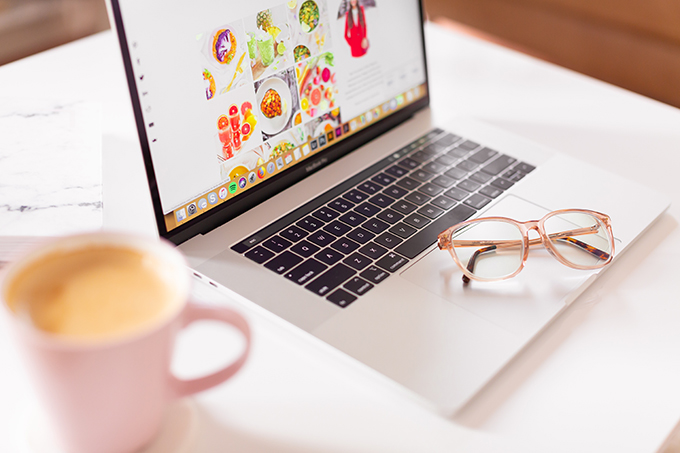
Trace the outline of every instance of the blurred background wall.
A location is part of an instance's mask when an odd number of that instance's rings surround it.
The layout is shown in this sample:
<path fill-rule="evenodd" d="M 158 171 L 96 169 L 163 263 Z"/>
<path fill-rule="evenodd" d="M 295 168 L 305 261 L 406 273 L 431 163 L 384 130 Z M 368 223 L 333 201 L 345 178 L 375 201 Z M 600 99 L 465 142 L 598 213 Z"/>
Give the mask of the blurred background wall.
<path fill-rule="evenodd" d="M 109 28 L 104 0 L 0 0 L 0 65 L 92 34 Z"/>
<path fill-rule="evenodd" d="M 680 108 L 680 0 L 423 0 L 430 19 L 479 35 L 546 60 L 676 106 Z M 108 28 L 104 0 L 0 0 L 0 65 Z"/>

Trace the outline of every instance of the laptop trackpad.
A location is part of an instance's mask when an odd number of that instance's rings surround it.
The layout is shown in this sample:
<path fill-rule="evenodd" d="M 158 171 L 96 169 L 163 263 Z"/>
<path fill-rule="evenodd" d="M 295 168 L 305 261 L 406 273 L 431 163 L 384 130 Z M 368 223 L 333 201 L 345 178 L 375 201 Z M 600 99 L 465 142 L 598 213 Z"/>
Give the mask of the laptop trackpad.
<path fill-rule="evenodd" d="M 568 296 L 597 271 L 582 271 L 569 268 L 561 264 L 551 256 L 540 246 L 531 248 L 526 265 L 519 275 L 508 280 L 497 282 L 479 282 L 473 281 L 465 288 L 461 279 L 463 274 L 447 251 L 434 249 L 401 274 L 403 278 L 491 322 L 501 326 L 517 334 L 531 336 L 541 328 L 571 300 Z M 541 219 L 549 210 L 513 195 L 507 195 L 481 216 L 504 216 L 522 221 Z M 531 232 L 529 237 L 534 237 L 535 232 Z"/>

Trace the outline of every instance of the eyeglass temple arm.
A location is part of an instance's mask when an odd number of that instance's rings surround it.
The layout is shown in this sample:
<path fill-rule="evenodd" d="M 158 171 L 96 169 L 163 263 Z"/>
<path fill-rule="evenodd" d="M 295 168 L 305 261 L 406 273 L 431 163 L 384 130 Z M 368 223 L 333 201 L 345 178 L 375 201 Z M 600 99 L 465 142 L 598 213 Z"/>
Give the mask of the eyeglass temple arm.
<path fill-rule="evenodd" d="M 603 260 L 608 260 L 610 255 L 603 251 L 570 236 L 596 233 L 600 226 L 595 225 L 590 227 L 550 234 L 548 238 L 562 241 L 576 246 L 589 253 Z M 493 251 L 499 248 L 505 248 L 521 246 L 522 241 L 466 241 L 453 241 L 452 245 L 463 247 L 475 246 L 487 244 L 494 244 L 487 247 L 476 250 L 470 258 L 466 267 L 469 272 L 473 273 L 477 258 L 482 254 Z M 541 244 L 542 240 L 539 238 L 529 240 L 529 246 Z M 463 274 L 462 281 L 466 284 L 470 283 L 470 278 Z"/>

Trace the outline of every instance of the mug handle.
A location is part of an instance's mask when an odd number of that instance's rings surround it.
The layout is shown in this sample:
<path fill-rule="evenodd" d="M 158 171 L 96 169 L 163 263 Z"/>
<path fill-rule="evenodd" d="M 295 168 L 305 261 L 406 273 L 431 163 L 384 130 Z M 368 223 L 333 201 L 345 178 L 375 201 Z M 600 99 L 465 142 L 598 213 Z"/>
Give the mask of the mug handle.
<path fill-rule="evenodd" d="M 243 316 L 229 308 L 206 306 L 188 303 L 182 316 L 182 329 L 199 320 L 213 320 L 220 321 L 233 326 L 242 333 L 246 341 L 245 347 L 239 358 L 229 365 L 207 376 L 189 380 L 183 380 L 176 377 L 170 372 L 169 377 L 173 398 L 182 398 L 206 390 L 219 384 L 232 377 L 243 365 L 249 353 L 251 344 L 251 334 L 249 325 Z"/>

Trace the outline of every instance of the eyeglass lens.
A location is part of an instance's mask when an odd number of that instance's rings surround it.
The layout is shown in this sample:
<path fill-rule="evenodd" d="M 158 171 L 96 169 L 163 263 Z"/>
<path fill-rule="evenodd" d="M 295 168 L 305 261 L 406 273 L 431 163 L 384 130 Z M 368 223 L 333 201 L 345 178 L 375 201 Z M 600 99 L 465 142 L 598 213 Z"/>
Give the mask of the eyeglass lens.
<path fill-rule="evenodd" d="M 456 255 L 460 263 L 475 276 L 484 280 L 492 280 L 501 279 L 513 274 L 521 267 L 524 250 L 523 239 L 521 231 L 516 225 L 507 222 L 488 220 L 480 220 L 479 222 L 469 225 L 453 232 L 451 238 L 453 247 L 450 251 Z"/>
<path fill-rule="evenodd" d="M 564 259 L 575 266 L 584 267 L 597 267 L 609 258 L 611 251 L 611 243 L 607 229 L 599 219 L 587 213 L 573 212 L 566 212 L 553 215 L 545 220 L 544 228 L 551 241 L 554 251 Z"/>

